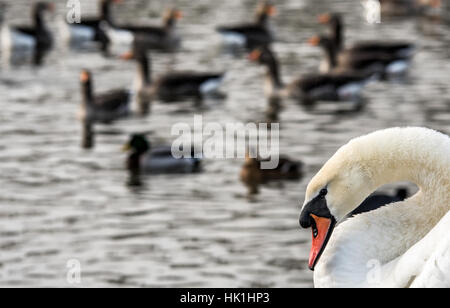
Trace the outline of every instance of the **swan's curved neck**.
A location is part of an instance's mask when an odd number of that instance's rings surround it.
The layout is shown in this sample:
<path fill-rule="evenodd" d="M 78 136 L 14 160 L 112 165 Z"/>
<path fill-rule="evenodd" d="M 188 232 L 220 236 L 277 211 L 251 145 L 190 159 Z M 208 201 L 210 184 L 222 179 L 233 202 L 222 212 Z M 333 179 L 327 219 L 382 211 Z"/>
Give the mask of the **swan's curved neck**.
<path fill-rule="evenodd" d="M 370 138 L 365 142 L 356 141 L 355 143 L 360 142 L 358 148 L 360 152 L 358 157 L 363 163 L 364 170 L 371 179 L 370 190 L 374 191 L 383 185 L 398 182 L 410 182 L 415 184 L 419 187 L 421 195 L 431 201 L 437 201 L 429 204 L 429 206 L 438 206 L 439 202 L 445 200 L 433 200 L 436 196 L 449 198 L 448 194 L 437 194 L 438 190 L 449 189 L 450 182 L 448 176 L 450 163 L 449 150 L 449 138 L 445 135 L 434 132 L 436 134 L 428 134 L 417 131 L 415 135 L 404 131 L 398 135 L 374 136 L 376 138 Z"/>
<path fill-rule="evenodd" d="M 325 286 L 361 286 L 367 284 L 367 276 L 371 270 L 369 262 L 373 261 L 384 267 L 390 262 L 402 255 L 411 247 L 423 238 L 440 220 L 450 209 L 450 180 L 448 175 L 450 168 L 450 137 L 431 130 L 409 128 L 382 131 L 371 135 L 356 139 L 345 146 L 336 154 L 338 160 L 352 157 L 345 163 L 359 166 L 367 179 L 360 195 L 362 200 L 382 185 L 402 181 L 414 182 L 419 188 L 419 192 L 406 201 L 390 205 L 374 211 L 359 215 L 344 221 L 336 228 L 316 268 L 315 284 Z"/>

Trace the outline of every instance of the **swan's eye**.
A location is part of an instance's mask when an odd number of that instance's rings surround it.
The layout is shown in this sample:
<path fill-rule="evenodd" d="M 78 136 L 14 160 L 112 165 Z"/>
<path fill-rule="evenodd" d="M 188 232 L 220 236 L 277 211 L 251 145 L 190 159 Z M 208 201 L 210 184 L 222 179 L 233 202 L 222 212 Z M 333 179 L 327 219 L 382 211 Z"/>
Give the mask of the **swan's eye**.
<path fill-rule="evenodd" d="M 328 194 L 328 190 L 326 189 L 322 189 L 319 194 L 320 196 L 324 197 Z"/>

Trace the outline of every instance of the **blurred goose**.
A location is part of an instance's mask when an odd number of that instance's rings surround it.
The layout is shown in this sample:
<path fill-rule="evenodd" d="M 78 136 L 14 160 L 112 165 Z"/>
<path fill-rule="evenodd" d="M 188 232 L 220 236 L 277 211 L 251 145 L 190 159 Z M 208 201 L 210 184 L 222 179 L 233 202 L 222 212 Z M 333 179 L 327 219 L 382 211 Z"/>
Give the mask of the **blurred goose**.
<path fill-rule="evenodd" d="M 54 3 L 38 2 L 33 5 L 32 10 L 33 26 L 12 26 L 2 25 L 2 53 L 6 61 L 9 61 L 15 52 L 25 53 L 32 52 L 33 62 L 36 66 L 42 64 L 43 59 L 48 50 L 50 50 L 53 44 L 53 38 L 51 33 L 48 29 L 45 22 L 44 15 L 45 12 L 54 12 Z"/>
<path fill-rule="evenodd" d="M 83 122 L 94 123 L 108 123 L 128 115 L 130 110 L 131 94 L 130 90 L 122 89 L 112 90 L 105 93 L 94 95 L 93 88 L 94 88 L 92 74 L 86 70 L 82 70 L 80 77 L 82 92 L 82 101 L 80 117 Z"/>
<path fill-rule="evenodd" d="M 334 44 L 332 39 L 322 36 L 315 36 L 310 39 L 309 43 L 314 46 L 320 46 L 325 53 L 325 58 L 320 68 L 320 72 L 336 73 L 347 72 L 351 71 L 356 72 L 360 72 L 366 75 L 376 76 L 382 78 L 394 75 L 400 75 L 406 73 L 410 64 L 410 59 L 407 57 L 396 56 L 385 53 L 370 52 L 364 53 L 339 53 Z"/>
<path fill-rule="evenodd" d="M 406 58 L 411 58 L 415 50 L 415 44 L 408 42 L 373 41 L 368 41 L 358 42 L 347 48 L 345 48 L 344 39 L 344 24 L 340 15 L 336 13 L 332 14 L 327 14 L 319 15 L 319 22 L 328 25 L 330 29 L 332 39 L 337 51 L 342 54 L 343 53 L 352 55 L 369 53 L 373 55 L 379 54 L 380 55 L 385 55 Z"/>
<path fill-rule="evenodd" d="M 130 45 L 135 41 L 149 49 L 169 51 L 173 50 L 179 46 L 181 41 L 180 37 L 176 34 L 176 26 L 177 20 L 181 19 L 183 16 L 181 11 L 174 8 L 166 10 L 163 16 L 163 22 L 161 26 L 141 26 L 125 24 L 120 24 L 122 25 L 115 24 L 108 28 L 106 24 L 103 25 L 113 43 Z"/>
<path fill-rule="evenodd" d="M 408 16 L 421 15 L 425 14 L 431 8 L 437 8 L 441 6 L 441 0 L 380 0 L 381 8 L 381 12 L 383 15 L 400 16 Z"/>
<path fill-rule="evenodd" d="M 240 175 L 241 180 L 248 188 L 250 194 L 257 194 L 259 191 L 259 187 L 261 184 L 265 184 L 271 181 L 288 180 L 299 180 L 302 176 L 303 163 L 298 161 L 293 161 L 286 157 L 280 157 L 278 166 L 274 169 L 263 169 L 261 166 L 262 160 L 256 158 L 252 158 L 247 154 L 245 162 L 241 170 Z"/>
<path fill-rule="evenodd" d="M 164 147 L 152 148 L 151 144 L 144 135 L 136 134 L 131 136 L 130 141 L 124 146 L 124 150 L 130 153 L 127 162 L 127 169 L 134 173 L 144 172 L 145 173 L 159 174 L 168 173 L 196 173 L 201 171 L 201 159 L 193 157 L 191 158 L 175 158 L 172 154 L 171 146 Z"/>
<path fill-rule="evenodd" d="M 138 79 L 136 93 L 138 93 L 138 102 L 140 113 L 144 114 L 148 112 L 149 108 L 149 103 L 154 99 L 158 99 L 164 102 L 172 102 L 187 98 L 192 98 L 200 100 L 208 96 L 217 94 L 224 77 L 224 73 L 190 72 L 192 71 L 173 72 L 165 74 L 154 80 L 152 79 L 151 68 L 151 62 L 149 57 L 145 48 L 141 46 L 135 46 L 132 52 L 124 54 L 121 58 L 125 60 L 129 60 L 134 59 L 138 65 Z"/>
<path fill-rule="evenodd" d="M 354 216 L 363 213 L 369 212 L 377 209 L 381 207 L 395 202 L 399 202 L 403 201 L 407 198 L 409 194 L 407 188 L 400 188 L 396 190 L 396 194 L 394 195 L 383 194 L 377 193 L 372 195 L 365 199 L 363 203 L 357 208 L 353 211 L 351 213 L 349 216 Z"/>
<path fill-rule="evenodd" d="M 67 33 L 65 33 L 66 38 L 71 42 L 76 43 L 80 43 L 87 42 L 91 41 L 100 43 L 101 50 L 106 53 L 108 52 L 109 43 L 109 39 L 107 35 L 101 26 L 102 22 L 105 22 L 111 25 L 114 24 L 111 12 L 112 8 L 111 7 L 112 3 L 119 3 L 124 0 L 98 0 L 99 10 L 100 13 L 99 16 L 91 17 L 87 17 L 81 16 L 81 21 L 78 23 L 68 24 L 69 28 Z M 61 29 L 65 29 L 64 27 Z"/>
<path fill-rule="evenodd" d="M 255 22 L 250 24 L 246 24 L 227 26 L 220 26 L 216 29 L 223 37 L 225 43 L 229 45 L 236 45 L 249 48 L 254 48 L 263 45 L 267 45 L 273 41 L 273 37 L 269 28 L 269 17 L 270 17 L 276 14 L 276 8 L 267 1 L 263 1 L 258 8 L 256 14 Z"/>
<path fill-rule="evenodd" d="M 299 79 L 295 80 L 286 86 L 282 82 L 277 59 L 269 47 L 261 47 L 256 49 L 249 55 L 249 59 L 260 63 L 266 66 L 267 70 L 266 75 L 265 92 L 267 97 L 289 97 L 299 99 L 302 103 L 307 104 L 320 100 L 325 101 L 334 101 L 351 100 L 358 98 L 365 84 L 370 80 L 369 76 L 353 73 L 331 74 L 316 74 L 304 75 Z"/>

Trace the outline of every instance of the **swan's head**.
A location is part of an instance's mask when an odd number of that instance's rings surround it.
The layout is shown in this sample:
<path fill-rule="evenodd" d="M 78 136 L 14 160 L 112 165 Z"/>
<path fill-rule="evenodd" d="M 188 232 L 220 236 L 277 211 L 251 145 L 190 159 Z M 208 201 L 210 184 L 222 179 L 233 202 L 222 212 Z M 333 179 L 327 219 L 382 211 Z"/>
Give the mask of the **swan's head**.
<path fill-rule="evenodd" d="M 312 228 L 313 238 L 309 261 L 309 268 L 313 270 L 326 246 L 337 223 L 341 221 L 365 199 L 371 192 L 371 179 L 366 170 L 364 162 L 360 161 L 354 153 L 349 145 L 342 148 L 328 161 L 308 185 L 305 199 L 300 218 L 300 225 L 304 228 Z"/>

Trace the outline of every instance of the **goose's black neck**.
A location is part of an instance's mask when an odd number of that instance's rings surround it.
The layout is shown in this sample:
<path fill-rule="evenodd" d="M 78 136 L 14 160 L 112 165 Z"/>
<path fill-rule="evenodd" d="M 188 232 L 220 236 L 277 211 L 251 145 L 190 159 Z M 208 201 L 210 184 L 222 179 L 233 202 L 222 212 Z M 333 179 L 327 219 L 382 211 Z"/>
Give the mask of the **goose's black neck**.
<path fill-rule="evenodd" d="M 112 12 L 111 5 L 111 0 L 101 0 L 100 3 L 100 15 L 101 19 L 107 22 L 107 23 L 111 25 L 113 24 L 112 15 L 111 10 Z"/>
<path fill-rule="evenodd" d="M 341 16 L 334 16 L 331 21 L 331 34 L 332 38 L 337 50 L 339 51 L 343 49 L 344 43 L 344 35 L 343 37 L 344 26 L 340 17 Z"/>
<path fill-rule="evenodd" d="M 151 79 L 151 61 L 149 57 L 145 51 L 140 51 L 137 55 L 138 69 L 138 73 L 142 81 L 143 86 L 147 86 L 151 84 L 152 80 Z"/>
<path fill-rule="evenodd" d="M 260 12 L 258 13 L 257 13 L 255 22 L 257 23 L 255 24 L 262 26 L 262 27 L 266 27 L 267 26 L 269 21 L 269 17 L 267 13 L 265 12 Z"/>
<path fill-rule="evenodd" d="M 90 149 L 94 147 L 95 143 L 95 136 L 93 128 L 93 124 L 90 121 L 86 120 L 88 121 L 83 121 L 82 126 L 82 145 L 81 143 L 82 148 L 86 149 Z"/>
<path fill-rule="evenodd" d="M 45 26 L 45 21 L 43 16 L 44 10 L 39 6 L 41 5 L 36 5 L 33 10 L 33 15 L 34 25 L 37 31 L 37 32 L 41 32 L 46 29 Z"/>
<path fill-rule="evenodd" d="M 281 88 L 283 85 L 281 78 L 279 66 L 277 59 L 275 57 L 271 51 L 269 54 L 268 52 L 268 58 L 265 63 L 267 68 L 267 76 L 272 84 L 273 85 L 278 88 Z"/>
<path fill-rule="evenodd" d="M 94 99 L 93 94 L 93 83 L 91 79 L 82 82 L 82 95 L 83 103 L 87 106 L 91 105 L 92 104 Z"/>
<path fill-rule="evenodd" d="M 325 53 L 327 62 L 328 62 L 330 69 L 335 68 L 337 65 L 337 51 L 334 42 L 330 40 L 327 40 L 321 45 Z"/>
<path fill-rule="evenodd" d="M 174 15 L 175 14 L 171 13 L 166 17 L 165 16 L 163 23 L 163 27 L 166 31 L 170 31 L 174 29 L 176 25 L 177 19 Z"/>

